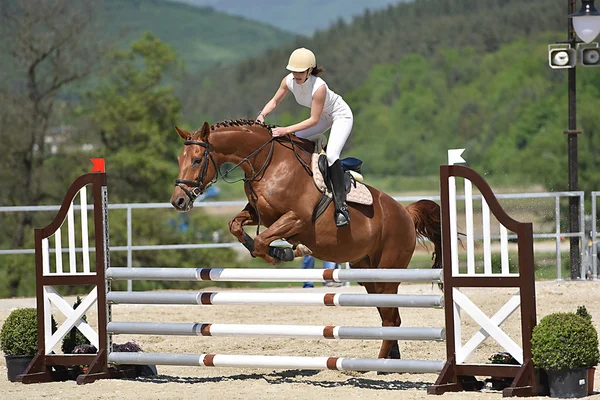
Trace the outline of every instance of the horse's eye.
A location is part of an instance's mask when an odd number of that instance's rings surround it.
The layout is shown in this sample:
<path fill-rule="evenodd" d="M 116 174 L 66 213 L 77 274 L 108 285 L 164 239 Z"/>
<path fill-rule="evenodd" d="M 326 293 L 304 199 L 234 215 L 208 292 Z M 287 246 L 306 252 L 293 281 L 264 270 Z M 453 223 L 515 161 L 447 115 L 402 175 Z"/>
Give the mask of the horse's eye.
<path fill-rule="evenodd" d="M 199 166 L 200 162 L 201 162 L 201 158 L 199 157 L 195 157 L 197 158 L 194 158 L 192 166 L 195 167 Z"/>

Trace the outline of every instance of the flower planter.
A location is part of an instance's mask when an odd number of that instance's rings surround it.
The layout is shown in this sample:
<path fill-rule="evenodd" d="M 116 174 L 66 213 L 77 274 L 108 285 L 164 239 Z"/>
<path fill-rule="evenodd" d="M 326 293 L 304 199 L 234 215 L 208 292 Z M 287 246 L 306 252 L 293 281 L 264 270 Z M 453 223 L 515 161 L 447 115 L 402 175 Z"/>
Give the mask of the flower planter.
<path fill-rule="evenodd" d="M 548 377 L 547 373 L 544 369 L 536 368 L 534 370 L 537 389 L 537 396 L 549 396 L 550 394 L 549 388 Z"/>
<path fill-rule="evenodd" d="M 25 370 L 33 358 L 33 356 L 17 355 L 5 355 L 5 357 L 7 368 L 7 377 L 10 382 L 17 382 L 17 376 L 23 374 Z"/>
<path fill-rule="evenodd" d="M 580 369 L 561 371 L 547 371 L 550 391 L 550 397 L 557 398 L 580 398 L 588 395 L 588 387 L 587 383 L 588 379 L 588 375 L 587 368 L 578 368 Z"/>

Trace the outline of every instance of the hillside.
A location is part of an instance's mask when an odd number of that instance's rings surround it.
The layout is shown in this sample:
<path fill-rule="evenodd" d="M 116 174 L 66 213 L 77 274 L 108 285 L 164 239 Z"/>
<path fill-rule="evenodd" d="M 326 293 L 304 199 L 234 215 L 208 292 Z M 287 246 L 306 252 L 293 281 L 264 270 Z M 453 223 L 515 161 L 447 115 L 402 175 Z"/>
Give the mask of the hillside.
<path fill-rule="evenodd" d="M 363 14 L 366 9 L 375 10 L 383 9 L 390 5 L 402 2 L 409 2 L 413 0 L 314 0 L 292 1 L 270 0 L 256 0 L 250 2 L 246 0 L 170 0 L 202 6 L 210 6 L 217 10 L 233 15 L 241 16 L 275 26 L 286 31 L 290 31 L 302 35 L 311 35 L 317 30 L 325 30 L 340 19 L 349 23 L 354 16 Z"/>
<path fill-rule="evenodd" d="M 196 127 L 205 120 L 212 121 L 246 116 L 253 117 L 273 94 L 285 70 L 287 56 L 297 45 L 314 49 L 319 64 L 325 67 L 324 78 L 332 89 L 343 95 L 356 116 L 353 132 L 343 154 L 358 156 L 365 160 L 364 171 L 371 177 L 401 176 L 414 183 L 418 177 L 435 176 L 439 165 L 444 163 L 448 147 L 466 147 L 470 165 L 504 184 L 542 184 L 549 190 L 565 190 L 567 181 L 566 138 L 561 133 L 567 127 L 566 72 L 549 69 L 547 62 L 547 45 L 563 39 L 567 19 L 563 5 L 540 0 L 524 2 L 515 0 L 419 0 L 410 4 L 401 4 L 384 11 L 367 13 L 350 24 L 339 23 L 330 29 L 290 45 L 283 46 L 188 83 L 196 91 L 185 98 L 186 120 Z M 595 191 L 600 183 L 598 153 L 600 149 L 600 123 L 593 108 L 597 101 L 600 84 L 600 68 L 584 68 L 578 70 L 578 118 L 584 133 L 579 144 L 580 188 Z M 284 125 L 296 122 L 307 113 L 288 96 L 267 122 Z"/>
<path fill-rule="evenodd" d="M 106 25 L 103 29 L 108 32 L 125 32 L 118 42 L 124 47 L 128 47 L 131 42 L 139 38 L 144 31 L 151 31 L 162 40 L 177 50 L 185 62 L 188 71 L 197 72 L 216 64 L 227 64 L 272 47 L 293 41 L 294 35 L 269 25 L 237 16 L 232 16 L 208 7 L 200 7 L 163 0 L 104 0 L 106 8 Z"/>
<path fill-rule="evenodd" d="M 372 68 L 364 85 L 346 94 L 346 99 L 356 114 L 354 133 L 348 147 L 350 154 L 358 154 L 365 159 L 364 172 L 385 176 L 396 175 L 414 178 L 438 174 L 438 165 L 446 163 L 446 151 L 450 148 L 466 148 L 465 157 L 468 163 L 487 177 L 514 187 L 542 183 L 547 190 L 567 190 L 567 140 L 562 132 L 567 126 L 566 73 L 548 68 L 546 46 L 560 36 L 551 33 L 527 38 L 503 45 L 497 51 L 481 54 L 469 49 L 448 49 L 430 59 L 414 54 L 395 64 L 381 64 Z M 600 152 L 600 122 L 596 116 L 600 68 L 586 68 L 578 73 L 578 102 L 579 126 L 585 133 L 579 138 L 580 184 L 582 190 L 596 190 L 600 185 L 600 161 L 596 155 Z"/>
<path fill-rule="evenodd" d="M 192 118 L 192 123 L 200 123 L 202 119 L 218 120 L 238 116 L 253 116 L 273 94 L 281 77 L 286 73 L 285 66 L 290 53 L 295 47 L 304 46 L 313 50 L 317 57 L 317 63 L 325 68 L 324 77 L 331 88 L 342 95 L 361 86 L 367 78 L 372 67 L 378 64 L 397 63 L 409 54 L 416 53 L 428 58 L 434 57 L 435 53 L 444 49 L 471 47 L 480 52 L 495 51 L 503 44 L 519 39 L 533 36 L 540 32 L 561 30 L 567 22 L 563 7 L 555 2 L 548 4 L 547 0 L 533 0 L 525 2 L 518 0 L 420 0 L 414 3 L 400 4 L 385 10 L 365 13 L 351 24 L 339 23 L 324 32 L 318 32 L 313 38 L 297 38 L 294 43 L 283 45 L 210 74 L 192 77 L 186 84 L 186 88 L 193 88 L 192 94 L 183 90 L 186 118 Z M 290 101 L 285 101 L 278 110 L 279 115 L 288 112 L 296 113 L 297 107 Z"/>
<path fill-rule="evenodd" d="M 238 16 L 229 15 L 209 7 L 202 7 L 166 0 L 103 0 L 97 3 L 97 20 L 93 22 L 99 26 L 96 36 L 99 42 L 105 41 L 122 49 L 126 49 L 145 32 L 150 31 L 170 46 L 177 50 L 185 64 L 188 72 L 199 73 L 212 66 L 230 64 L 270 48 L 291 43 L 296 35 L 270 25 Z M 9 79 L 19 79 L 19 74 L 15 72 L 10 57 L 3 55 L 4 47 L 0 38 L 0 71 Z"/>

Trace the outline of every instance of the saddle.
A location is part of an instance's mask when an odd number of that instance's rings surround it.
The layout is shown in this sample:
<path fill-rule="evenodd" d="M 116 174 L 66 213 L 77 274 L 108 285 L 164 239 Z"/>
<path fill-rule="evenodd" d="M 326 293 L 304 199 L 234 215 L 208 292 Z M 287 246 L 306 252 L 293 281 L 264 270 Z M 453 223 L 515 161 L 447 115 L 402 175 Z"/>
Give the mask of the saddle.
<path fill-rule="evenodd" d="M 341 160 L 345 173 L 345 182 L 346 202 L 367 205 L 373 205 L 373 200 L 372 195 L 368 188 L 362 183 L 363 178 L 360 172 L 362 161 L 353 157 L 349 157 Z M 332 201 L 331 183 L 329 182 L 328 171 L 328 164 L 326 154 L 322 152 L 320 153 L 314 153 L 312 157 L 312 166 L 313 178 L 315 185 L 323 194 L 313 212 L 313 222 L 322 214 Z"/>

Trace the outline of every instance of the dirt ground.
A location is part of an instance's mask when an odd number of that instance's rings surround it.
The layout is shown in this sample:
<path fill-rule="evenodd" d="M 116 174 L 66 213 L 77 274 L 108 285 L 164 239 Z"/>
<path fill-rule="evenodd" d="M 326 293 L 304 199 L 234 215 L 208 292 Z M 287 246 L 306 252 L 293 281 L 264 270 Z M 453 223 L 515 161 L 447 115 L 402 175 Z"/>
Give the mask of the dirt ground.
<path fill-rule="evenodd" d="M 218 399 L 317 399 L 321 398 L 368 399 L 418 399 L 433 398 L 426 394 L 426 388 L 436 380 L 436 374 L 398 374 L 378 375 L 373 372 L 314 371 L 158 366 L 158 376 L 133 380 L 105 380 L 82 386 L 69 382 L 25 385 L 7 381 L 5 360 L 0 358 L 0 399 L 185 399 L 208 395 Z M 195 322 L 316 325 L 359 326 L 378 326 L 380 322 L 376 309 L 347 307 L 225 306 L 149 306 L 124 305 L 113 307 L 113 321 Z M 375 358 L 381 342 L 352 340 L 313 340 L 255 337 L 210 337 L 136 336 L 122 335 L 114 338 L 118 344 L 134 339 L 147 352 L 322 356 Z M 575 311 L 578 305 L 585 305 L 594 318 L 596 328 L 600 330 L 600 282 L 575 282 L 553 281 L 538 283 L 536 296 L 538 319 L 550 313 L 560 311 Z M 471 289 L 463 291 L 488 315 L 492 315 L 514 293 L 514 289 Z M 403 359 L 444 360 L 445 344 L 440 342 L 405 341 L 400 344 Z M 443 311 L 439 309 L 409 309 L 401 310 L 404 326 L 443 327 Z M 33 299 L 0 299 L 0 320 L 2 324 L 13 308 L 36 306 Z M 478 393 L 448 393 L 443 395 L 443 399 L 501 399 L 501 393 L 488 388 Z M 492 340 L 487 340 L 468 362 L 485 363 L 489 355 L 502 349 Z M 502 326 L 518 344 L 521 340 L 519 330 L 520 315 L 517 310 Z M 430 285 L 410 285 L 402 284 L 398 293 L 438 294 L 437 287 Z M 362 287 L 326 288 L 317 285 L 316 289 L 278 289 L 273 291 L 363 292 Z M 477 329 L 474 322 L 463 312 L 463 344 Z M 595 389 L 600 388 L 600 369 L 595 376 Z M 89 311 L 88 320 L 93 324 L 96 315 Z"/>

